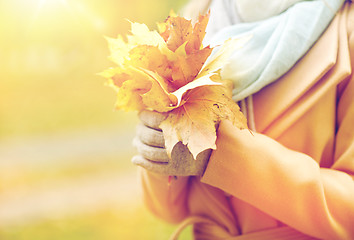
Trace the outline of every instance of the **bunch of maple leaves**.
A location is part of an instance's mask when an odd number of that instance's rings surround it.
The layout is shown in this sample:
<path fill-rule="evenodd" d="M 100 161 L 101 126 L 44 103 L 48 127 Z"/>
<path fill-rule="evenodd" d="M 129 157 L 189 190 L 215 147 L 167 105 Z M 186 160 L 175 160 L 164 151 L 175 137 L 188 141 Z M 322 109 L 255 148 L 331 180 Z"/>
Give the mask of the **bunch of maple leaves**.
<path fill-rule="evenodd" d="M 219 122 L 223 119 L 228 119 L 236 126 L 240 128 L 247 128 L 246 119 L 235 102 L 231 98 L 232 86 L 231 81 L 220 78 L 220 70 L 227 60 L 231 52 L 238 47 L 237 40 L 227 40 L 216 53 L 211 54 L 213 50 L 210 46 L 203 47 L 202 43 L 209 18 L 209 12 L 205 15 L 200 15 L 198 21 L 193 25 L 191 21 L 171 13 L 164 23 L 158 23 L 158 31 L 150 31 L 146 25 L 137 23 L 131 23 L 131 35 L 127 35 L 127 42 L 120 35 L 115 39 L 107 38 L 111 54 L 110 58 L 117 66 L 104 71 L 100 74 L 108 80 L 108 84 L 117 90 L 117 96 L 116 109 L 140 111 L 144 109 L 155 111 L 165 114 L 166 118 L 160 125 L 164 135 L 166 149 L 169 157 L 175 144 L 180 141 L 187 146 L 194 158 L 201 152 L 207 149 L 216 149 L 216 129 Z"/>

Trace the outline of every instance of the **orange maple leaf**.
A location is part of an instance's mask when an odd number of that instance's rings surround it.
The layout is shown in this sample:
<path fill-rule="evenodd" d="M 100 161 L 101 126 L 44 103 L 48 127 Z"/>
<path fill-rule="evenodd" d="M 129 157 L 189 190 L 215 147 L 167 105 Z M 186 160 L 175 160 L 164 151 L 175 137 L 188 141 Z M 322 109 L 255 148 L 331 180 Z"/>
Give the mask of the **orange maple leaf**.
<path fill-rule="evenodd" d="M 186 46 L 186 52 L 189 53 L 199 49 L 202 47 L 202 42 L 204 38 L 205 34 L 205 30 L 207 26 L 209 19 L 210 15 L 210 11 L 205 15 L 199 15 L 199 17 L 197 22 L 194 27 L 193 32 L 193 33 Z"/>
<path fill-rule="evenodd" d="M 175 51 L 178 47 L 187 42 L 186 46 L 186 50 L 187 54 L 200 49 L 202 45 L 202 41 L 205 35 L 205 30 L 209 20 L 210 12 L 204 15 L 200 15 L 196 23 L 193 28 L 191 20 L 187 20 L 183 18 L 178 16 L 174 16 L 173 12 L 166 20 L 164 24 L 160 24 L 160 33 L 166 42 L 170 50 Z"/>
<path fill-rule="evenodd" d="M 173 62 L 172 73 L 172 79 L 171 84 L 175 90 L 181 87 L 194 80 L 198 74 L 200 70 L 211 53 L 212 49 L 209 47 L 205 48 L 194 52 L 186 56 L 180 56 Z"/>

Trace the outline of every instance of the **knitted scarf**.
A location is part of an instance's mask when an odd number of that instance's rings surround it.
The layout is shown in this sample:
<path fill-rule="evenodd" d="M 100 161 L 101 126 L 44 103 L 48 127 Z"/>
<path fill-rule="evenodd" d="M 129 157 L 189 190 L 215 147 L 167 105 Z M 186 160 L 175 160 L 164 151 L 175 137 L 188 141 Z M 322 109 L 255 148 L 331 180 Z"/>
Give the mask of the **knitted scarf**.
<path fill-rule="evenodd" d="M 234 80 L 233 99 L 239 101 L 255 93 L 276 80 L 284 74 L 306 53 L 322 34 L 344 2 L 344 0 L 313 0 L 311 1 L 281 0 L 292 4 L 281 4 L 283 9 L 265 8 L 263 16 L 268 18 L 261 20 L 257 19 L 258 14 L 243 11 L 252 11 L 251 4 L 247 5 L 247 0 L 240 0 L 239 4 L 233 0 L 214 0 L 210 7 L 211 13 L 204 44 L 209 44 L 217 49 L 225 40 L 232 38 L 250 37 L 250 39 L 239 49 L 232 53 L 230 60 L 221 70 L 221 76 L 225 79 Z M 264 0 L 252 0 L 253 6 L 256 9 L 258 5 L 254 2 L 265 2 Z M 251 22 L 244 22 L 245 15 L 249 21 L 258 20 Z M 272 0 L 267 2 L 280 2 L 277 0 Z"/>

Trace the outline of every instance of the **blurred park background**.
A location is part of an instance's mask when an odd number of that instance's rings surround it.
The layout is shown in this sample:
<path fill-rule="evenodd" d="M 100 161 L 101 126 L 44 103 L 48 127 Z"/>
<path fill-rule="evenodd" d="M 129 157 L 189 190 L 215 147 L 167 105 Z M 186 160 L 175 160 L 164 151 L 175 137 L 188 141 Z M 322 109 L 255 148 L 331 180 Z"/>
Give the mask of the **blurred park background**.
<path fill-rule="evenodd" d="M 130 26 L 128 20 L 145 23 L 151 28 L 155 28 L 156 22 L 163 21 L 171 9 L 177 11 L 184 4 L 184 0 L 12 0 L 0 0 L 0 240 L 34 240 L 55 239 L 76 240 L 144 239 L 167 239 L 175 227 L 158 220 L 145 209 L 140 194 L 135 168 L 129 161 L 135 151 L 131 145 L 137 121 L 136 113 L 128 113 L 114 110 L 115 92 L 104 85 L 104 79 L 96 74 L 113 65 L 107 60 L 108 48 L 104 36 L 115 37 L 119 34 L 128 34 Z M 186 238 L 190 238 L 187 231 Z"/>

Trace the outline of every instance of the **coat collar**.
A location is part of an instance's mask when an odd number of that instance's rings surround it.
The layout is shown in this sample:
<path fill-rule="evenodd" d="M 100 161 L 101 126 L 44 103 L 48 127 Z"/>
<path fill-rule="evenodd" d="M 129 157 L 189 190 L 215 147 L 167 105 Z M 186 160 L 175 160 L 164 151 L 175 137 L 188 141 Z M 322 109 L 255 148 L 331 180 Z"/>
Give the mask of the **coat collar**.
<path fill-rule="evenodd" d="M 279 124 L 279 119 L 286 117 L 284 113 L 298 106 L 307 99 L 310 92 L 316 89 L 318 90 L 323 87 L 327 87 L 331 84 L 337 84 L 351 73 L 346 24 L 339 24 L 343 21 L 346 21 L 347 11 L 348 7 L 344 7 L 337 15 L 324 33 L 318 41 L 298 63 L 287 73 L 277 81 L 269 85 L 254 95 L 253 99 L 255 104 L 254 109 L 255 121 L 258 132 L 268 133 L 274 137 L 279 136 L 281 132 L 285 130 L 286 126 Z M 329 79 L 325 82 L 323 79 Z"/>

